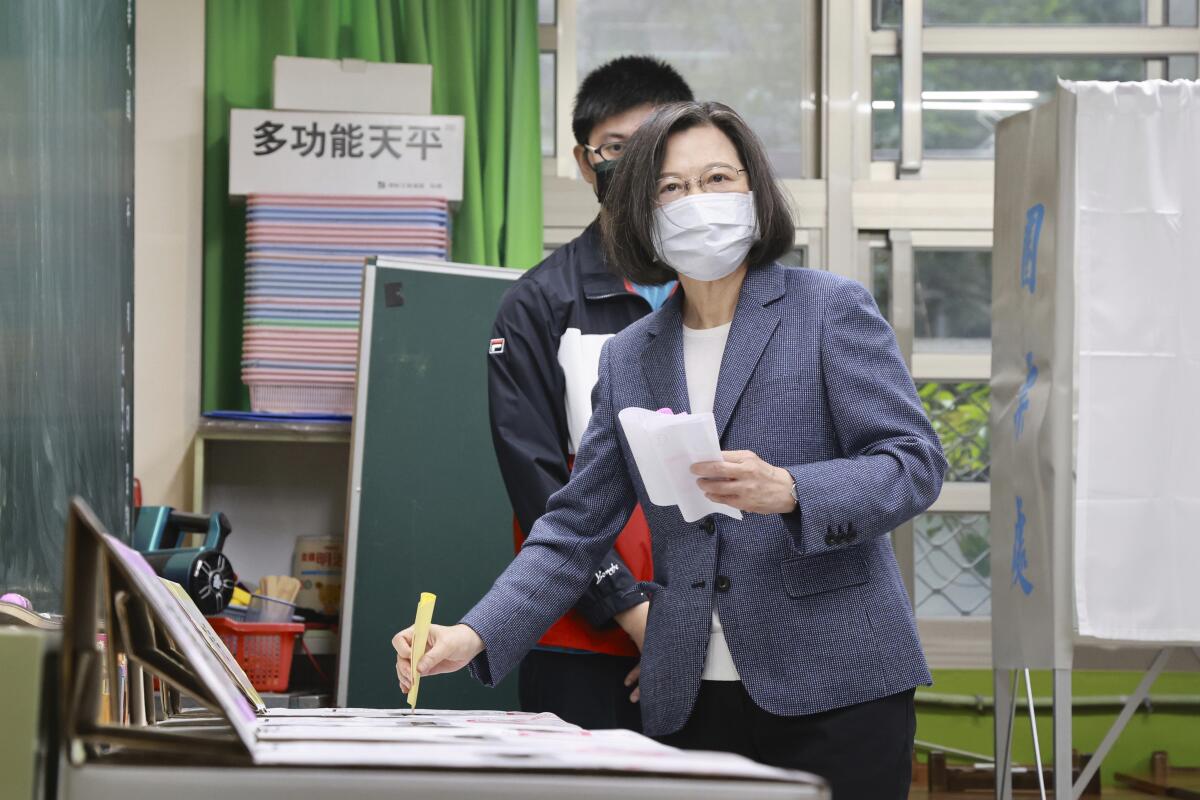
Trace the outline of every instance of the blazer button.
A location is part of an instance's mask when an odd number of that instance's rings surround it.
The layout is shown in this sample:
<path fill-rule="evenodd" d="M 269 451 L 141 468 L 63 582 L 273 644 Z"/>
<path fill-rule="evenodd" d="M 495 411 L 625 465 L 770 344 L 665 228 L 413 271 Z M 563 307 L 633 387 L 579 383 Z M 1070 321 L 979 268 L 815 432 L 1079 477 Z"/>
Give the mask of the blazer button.
<path fill-rule="evenodd" d="M 715 534 L 715 524 L 711 516 L 707 516 L 700 522 L 700 527 L 703 532 L 709 535 Z"/>
<path fill-rule="evenodd" d="M 725 593 L 729 590 L 731 583 L 729 577 L 718 575 L 715 582 L 714 587 L 717 592 Z"/>

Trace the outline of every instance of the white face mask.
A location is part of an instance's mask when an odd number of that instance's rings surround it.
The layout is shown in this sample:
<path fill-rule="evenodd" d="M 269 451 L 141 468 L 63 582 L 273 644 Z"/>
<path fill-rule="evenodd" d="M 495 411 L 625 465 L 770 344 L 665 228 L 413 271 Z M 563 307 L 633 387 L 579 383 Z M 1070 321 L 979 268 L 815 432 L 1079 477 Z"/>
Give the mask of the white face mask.
<path fill-rule="evenodd" d="M 660 260 L 681 274 L 700 281 L 716 281 L 733 273 L 742 262 L 758 237 L 757 223 L 753 192 L 709 192 L 690 195 L 655 209 L 654 216 L 656 254 Z"/>

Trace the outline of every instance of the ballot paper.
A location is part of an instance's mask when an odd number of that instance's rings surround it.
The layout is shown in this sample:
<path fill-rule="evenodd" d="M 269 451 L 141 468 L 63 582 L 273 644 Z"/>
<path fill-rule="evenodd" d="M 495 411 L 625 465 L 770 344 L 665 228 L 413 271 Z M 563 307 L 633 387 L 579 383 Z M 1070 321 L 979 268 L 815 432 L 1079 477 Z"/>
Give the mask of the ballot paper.
<path fill-rule="evenodd" d="M 713 415 L 709 412 L 701 414 L 657 412 L 630 406 L 619 412 L 618 416 L 650 501 L 659 506 L 677 505 L 685 521 L 694 522 L 710 514 L 719 513 L 740 520 L 742 516 L 740 511 L 730 506 L 709 500 L 700 488 L 691 468 L 695 463 L 723 460 Z"/>
<path fill-rule="evenodd" d="M 521 734 L 498 737 L 489 732 L 489 738 L 449 739 L 428 735 L 419 742 L 404 738 L 331 740 L 327 732 L 313 731 L 322 737 L 316 740 L 274 741 L 263 737 L 254 747 L 255 763 L 267 765 L 348 765 L 370 767 L 392 767 L 514 769 L 529 771 L 569 771 L 753 779 L 781 781 L 800 779 L 800 775 L 756 763 L 733 754 L 685 752 L 627 730 L 586 731 L 578 728 L 572 737 L 561 735 L 549 739 Z"/>

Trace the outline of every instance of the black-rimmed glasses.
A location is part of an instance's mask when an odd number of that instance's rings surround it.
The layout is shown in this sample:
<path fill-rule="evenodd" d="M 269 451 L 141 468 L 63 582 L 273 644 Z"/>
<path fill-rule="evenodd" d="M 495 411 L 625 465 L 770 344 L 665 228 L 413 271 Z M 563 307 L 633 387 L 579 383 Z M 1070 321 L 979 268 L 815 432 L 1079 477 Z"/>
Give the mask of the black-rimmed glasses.
<path fill-rule="evenodd" d="M 599 146 L 594 146 L 585 143 L 582 145 L 586 151 L 590 152 L 596 155 L 603 161 L 614 161 L 620 158 L 626 145 L 624 141 L 605 142 Z"/>

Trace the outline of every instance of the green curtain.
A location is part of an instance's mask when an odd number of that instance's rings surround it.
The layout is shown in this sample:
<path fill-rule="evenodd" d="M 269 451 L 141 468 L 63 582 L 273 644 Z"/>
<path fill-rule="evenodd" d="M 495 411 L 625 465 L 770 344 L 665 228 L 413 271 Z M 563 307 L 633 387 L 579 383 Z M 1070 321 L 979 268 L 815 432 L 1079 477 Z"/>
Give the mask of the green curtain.
<path fill-rule="evenodd" d="M 244 259 L 244 205 L 227 197 L 228 132 L 230 108 L 270 108 L 273 58 L 282 55 L 432 64 L 433 70 L 432 113 L 465 117 L 464 198 L 453 220 L 452 259 L 460 262 L 524 268 L 540 261 L 542 250 L 542 214 L 537 15 L 536 0 L 207 0 L 204 197 L 203 410 L 248 408 L 248 394 L 240 379 Z"/>

